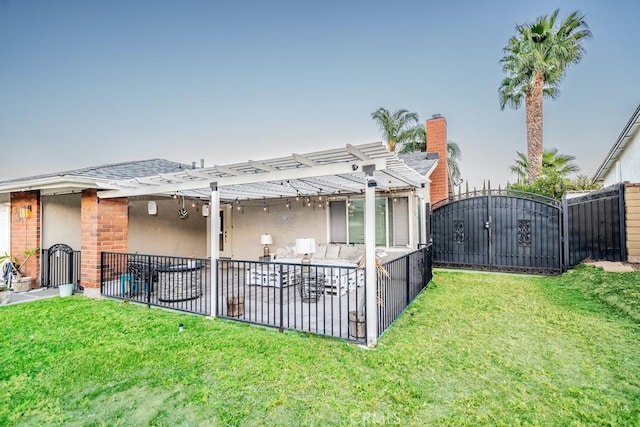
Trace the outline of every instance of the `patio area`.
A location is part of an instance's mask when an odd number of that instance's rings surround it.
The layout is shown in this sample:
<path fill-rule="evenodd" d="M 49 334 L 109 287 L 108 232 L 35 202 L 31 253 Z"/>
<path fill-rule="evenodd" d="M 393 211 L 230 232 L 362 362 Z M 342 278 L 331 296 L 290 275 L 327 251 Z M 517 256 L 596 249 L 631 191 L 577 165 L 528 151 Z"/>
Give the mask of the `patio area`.
<path fill-rule="evenodd" d="M 203 315 L 209 315 L 281 329 L 288 329 L 334 337 L 357 342 L 366 342 L 366 291 L 364 270 L 354 267 L 340 267 L 325 265 L 302 266 L 303 264 L 225 260 L 218 260 L 215 286 L 211 286 L 210 260 L 120 253 L 102 253 L 102 296 Z M 376 294 L 377 339 L 431 280 L 431 247 L 427 246 L 383 265 L 388 275 L 379 279 Z M 216 297 L 212 301 L 212 287 Z"/>

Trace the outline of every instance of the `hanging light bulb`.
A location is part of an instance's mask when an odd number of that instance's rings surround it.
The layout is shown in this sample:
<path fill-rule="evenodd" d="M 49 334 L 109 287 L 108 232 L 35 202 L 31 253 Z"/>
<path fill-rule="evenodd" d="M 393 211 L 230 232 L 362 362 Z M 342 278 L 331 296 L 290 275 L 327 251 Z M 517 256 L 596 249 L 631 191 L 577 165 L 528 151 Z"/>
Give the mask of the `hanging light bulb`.
<path fill-rule="evenodd" d="M 285 207 L 288 209 L 292 208 L 291 207 L 289 201 L 287 200 Z"/>

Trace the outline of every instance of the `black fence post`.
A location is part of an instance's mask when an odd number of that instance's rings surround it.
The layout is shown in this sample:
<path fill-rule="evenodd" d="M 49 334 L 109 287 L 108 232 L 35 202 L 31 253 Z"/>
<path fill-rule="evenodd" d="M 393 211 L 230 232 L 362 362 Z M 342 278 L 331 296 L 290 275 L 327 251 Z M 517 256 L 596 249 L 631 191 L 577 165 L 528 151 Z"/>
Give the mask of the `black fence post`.
<path fill-rule="evenodd" d="M 627 261 L 627 255 L 626 222 L 625 199 L 625 184 L 620 182 L 618 192 L 619 190 L 619 215 L 620 243 L 621 261 Z"/>
<path fill-rule="evenodd" d="M 405 285 L 406 291 L 405 306 L 409 305 L 411 301 L 410 288 L 410 263 L 411 255 L 407 255 L 406 257 L 405 268 L 406 275 L 405 276 Z"/>
<path fill-rule="evenodd" d="M 280 287 L 279 292 L 280 296 L 279 313 L 279 329 L 282 333 L 284 324 L 283 315 L 283 309 L 284 281 L 283 266 L 281 263 L 279 266 L 279 281 Z"/>
<path fill-rule="evenodd" d="M 569 208 L 567 199 L 565 194 L 564 196 L 563 194 L 560 214 L 562 223 L 561 232 L 561 240 L 563 247 L 563 255 L 561 261 L 561 269 L 564 273 L 567 271 L 570 263 L 569 240 Z"/>

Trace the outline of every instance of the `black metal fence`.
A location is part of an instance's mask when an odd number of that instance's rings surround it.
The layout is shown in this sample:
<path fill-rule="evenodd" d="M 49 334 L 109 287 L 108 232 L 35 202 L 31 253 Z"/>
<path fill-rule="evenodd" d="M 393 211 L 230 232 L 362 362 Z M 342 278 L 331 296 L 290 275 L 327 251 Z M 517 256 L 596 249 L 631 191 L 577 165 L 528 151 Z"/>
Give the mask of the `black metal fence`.
<path fill-rule="evenodd" d="M 378 274 L 377 300 L 378 308 L 378 337 L 382 334 L 429 283 L 432 278 L 432 263 L 433 247 L 431 243 L 411 253 L 383 264 L 383 271 Z"/>
<path fill-rule="evenodd" d="M 575 198 L 563 200 L 565 215 L 565 268 L 573 267 L 586 258 L 613 261 L 627 261 L 626 242 L 624 184 L 618 184 Z"/>
<path fill-rule="evenodd" d="M 176 257 L 166 256 L 103 252 L 101 256 L 101 292 L 104 296 L 138 302 L 188 312 L 207 315 L 211 315 L 211 305 L 210 260 L 203 258 Z"/>
<path fill-rule="evenodd" d="M 74 283 L 74 292 L 81 292 L 85 289 L 80 285 L 81 275 L 81 253 L 64 244 L 56 244 L 47 249 L 41 249 L 42 270 L 41 287 L 57 287 L 62 284 Z"/>
<path fill-rule="evenodd" d="M 365 287 L 364 270 L 349 266 L 292 264 L 288 263 L 227 260 L 218 260 L 218 278 L 217 289 L 218 303 L 216 309 L 217 316 L 250 323 L 275 327 L 282 330 L 289 329 L 361 342 L 366 340 L 364 323 L 358 321 L 357 313 L 363 309 L 365 298 Z"/>

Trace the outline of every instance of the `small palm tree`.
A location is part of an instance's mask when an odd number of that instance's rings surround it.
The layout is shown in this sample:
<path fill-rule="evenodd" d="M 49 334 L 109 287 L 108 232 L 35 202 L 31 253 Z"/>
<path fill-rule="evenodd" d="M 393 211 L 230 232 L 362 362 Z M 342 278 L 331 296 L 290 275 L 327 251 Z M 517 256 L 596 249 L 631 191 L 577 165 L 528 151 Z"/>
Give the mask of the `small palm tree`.
<path fill-rule="evenodd" d="M 406 144 L 409 144 L 416 141 L 421 135 L 420 127 L 425 128 L 420 125 L 418 115 L 402 108 L 392 113 L 388 110 L 382 107 L 371 114 L 372 119 L 378 123 L 383 134 L 383 138 L 387 143 L 390 151 L 392 152 Z"/>
<path fill-rule="evenodd" d="M 528 174 L 528 182 L 535 182 L 542 170 L 543 140 L 543 117 L 542 106 L 544 97 L 557 98 L 559 84 L 569 66 L 580 62 L 585 51 L 581 43 L 591 35 L 584 17 L 576 11 L 572 13 L 563 21 L 556 25 L 559 10 L 557 9 L 549 16 L 541 16 L 529 24 L 516 26 L 516 35 L 511 37 L 503 50 L 505 55 L 500 61 L 507 76 L 502 80 L 499 90 L 500 107 L 503 111 L 507 105 L 515 109 L 519 109 L 524 101 L 526 112 L 527 142 Z"/>
<path fill-rule="evenodd" d="M 577 158 L 571 155 L 559 154 L 557 149 L 553 149 L 544 151 L 542 158 L 542 171 L 541 175 L 546 176 L 554 175 L 560 178 L 565 178 L 572 173 L 578 172 L 580 169 L 573 161 Z M 519 183 L 530 183 L 528 175 L 529 165 L 527 156 L 520 152 L 517 152 L 517 157 L 514 164 L 510 168 L 511 172 L 515 174 Z"/>

